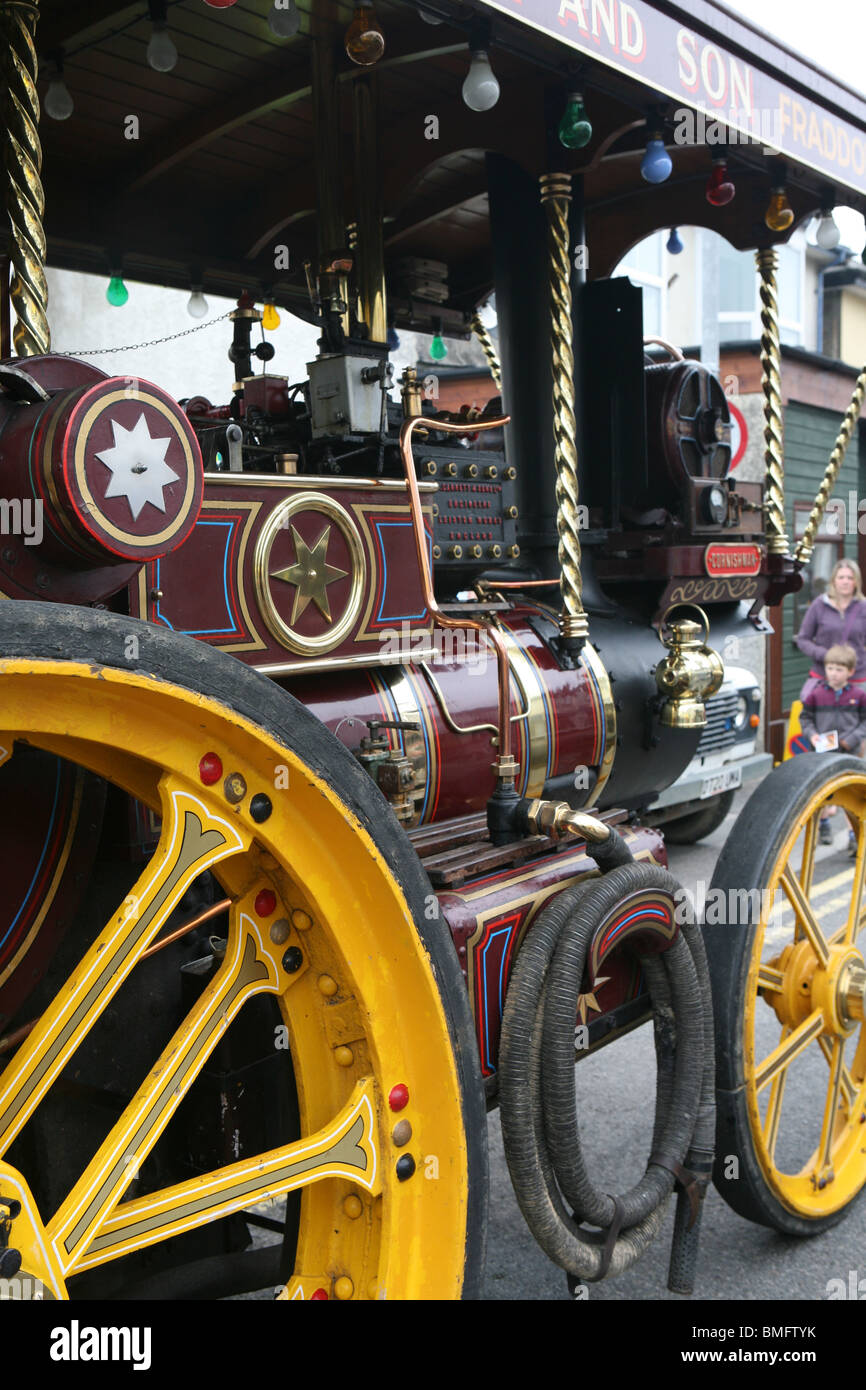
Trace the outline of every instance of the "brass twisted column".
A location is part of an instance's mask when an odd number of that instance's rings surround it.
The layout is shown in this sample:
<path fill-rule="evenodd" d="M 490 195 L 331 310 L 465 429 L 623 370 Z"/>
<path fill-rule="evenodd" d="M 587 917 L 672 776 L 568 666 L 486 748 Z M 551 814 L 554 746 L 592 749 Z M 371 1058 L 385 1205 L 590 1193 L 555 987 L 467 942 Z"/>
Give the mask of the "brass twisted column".
<path fill-rule="evenodd" d="M 470 325 L 486 356 L 494 383 L 501 394 L 502 388 L 501 365 L 493 343 L 488 331 L 482 322 L 477 311 L 472 317 Z"/>
<path fill-rule="evenodd" d="M 776 248 L 766 248 L 756 252 L 761 304 L 761 350 L 762 388 L 764 397 L 765 483 L 765 523 L 769 555 L 787 555 L 788 549 L 784 503 L 784 475 L 781 382 L 781 355 L 776 294 L 776 271 L 778 260 Z"/>
<path fill-rule="evenodd" d="M 860 415 L 866 391 L 866 366 L 864 366 L 856 381 L 850 402 L 842 423 L 821 484 L 808 518 L 803 536 L 797 545 L 794 558 L 802 564 L 807 564 L 812 556 L 815 538 L 836 483 L 841 466 L 856 423 Z"/>
<path fill-rule="evenodd" d="M 14 272 L 10 292 L 17 319 L 12 340 L 19 357 L 47 353 L 51 345 L 47 311 L 48 293 L 45 273 L 46 243 L 43 225 L 44 195 L 41 179 L 42 151 L 38 128 L 40 106 L 36 86 L 38 68 L 34 37 L 38 16 L 38 0 L 0 0 L 0 33 L 2 77 L 5 86 L 7 136 L 6 153 L 7 184 L 6 197 L 12 232 L 11 258 Z"/>
<path fill-rule="evenodd" d="M 549 274 L 553 391 L 553 421 L 555 452 L 558 547 L 562 599 L 561 636 L 579 645 L 588 637 L 588 622 L 582 601 L 581 552 L 579 533 L 578 492 L 575 407 L 574 402 L 571 298 L 568 215 L 571 196 L 571 176 L 567 174 L 545 174 L 540 178 L 541 198 L 548 221 Z"/>

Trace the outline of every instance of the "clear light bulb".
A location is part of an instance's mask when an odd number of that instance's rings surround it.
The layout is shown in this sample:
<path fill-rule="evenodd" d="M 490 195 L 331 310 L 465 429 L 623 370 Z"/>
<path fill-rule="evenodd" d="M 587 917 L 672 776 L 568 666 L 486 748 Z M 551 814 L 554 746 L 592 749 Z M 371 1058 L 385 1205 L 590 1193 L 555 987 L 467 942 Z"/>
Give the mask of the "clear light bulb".
<path fill-rule="evenodd" d="M 833 250 L 840 242 L 840 231 L 832 215 L 832 209 L 825 209 L 821 214 L 816 233 L 816 240 L 819 247 L 826 250 Z"/>
<path fill-rule="evenodd" d="M 268 14 L 268 25 L 274 35 L 281 38 L 293 37 L 299 30 L 301 21 L 301 15 L 294 0 L 275 0 Z"/>
<path fill-rule="evenodd" d="M 50 81 L 43 104 L 45 112 L 52 120 L 62 121 L 68 119 L 74 111 L 74 101 L 62 76 L 57 76 Z"/>
<path fill-rule="evenodd" d="M 500 86 L 492 70 L 487 52 L 483 50 L 472 51 L 472 61 L 466 78 L 462 87 L 462 96 L 465 104 L 473 111 L 482 112 L 492 109 L 496 104 L 500 95 Z"/>
<path fill-rule="evenodd" d="M 676 255 L 680 254 L 684 249 L 684 245 L 681 239 L 677 228 L 671 228 L 668 240 L 667 239 L 666 248 L 669 254 Z"/>
<path fill-rule="evenodd" d="M 279 327 L 281 322 L 281 318 L 273 302 L 268 301 L 264 304 L 262 320 L 262 325 L 265 330 L 272 331 Z"/>
<path fill-rule="evenodd" d="M 164 22 L 159 21 L 153 23 L 153 32 L 147 50 L 147 56 L 150 66 L 156 71 L 166 73 L 172 71 L 176 65 L 179 54 Z"/>
<path fill-rule="evenodd" d="M 201 289 L 196 287 L 192 292 L 186 306 L 188 314 L 195 319 L 200 319 L 205 317 L 209 311 L 209 307 L 206 299 Z"/>
<path fill-rule="evenodd" d="M 111 276 L 106 293 L 106 298 L 109 304 L 115 307 L 123 307 L 127 302 L 129 298 L 129 292 L 123 281 L 122 276 L 115 274 Z"/>
<path fill-rule="evenodd" d="M 444 21 L 429 11 L 428 11 L 420 7 L 418 13 L 423 21 L 432 26 L 440 26 Z"/>
<path fill-rule="evenodd" d="M 371 4 L 363 0 L 356 0 L 352 21 L 347 28 L 344 41 L 347 55 L 352 61 L 362 66 L 372 66 L 381 58 L 385 50 L 385 37 Z"/>
<path fill-rule="evenodd" d="M 658 184 L 665 181 L 672 171 L 672 159 L 666 150 L 660 134 L 658 131 L 650 133 L 640 168 L 641 175 L 647 181 L 654 184 Z"/>
<path fill-rule="evenodd" d="M 478 310 L 478 316 L 482 326 L 489 330 L 495 328 L 498 322 L 498 315 L 494 304 L 488 301 Z"/>

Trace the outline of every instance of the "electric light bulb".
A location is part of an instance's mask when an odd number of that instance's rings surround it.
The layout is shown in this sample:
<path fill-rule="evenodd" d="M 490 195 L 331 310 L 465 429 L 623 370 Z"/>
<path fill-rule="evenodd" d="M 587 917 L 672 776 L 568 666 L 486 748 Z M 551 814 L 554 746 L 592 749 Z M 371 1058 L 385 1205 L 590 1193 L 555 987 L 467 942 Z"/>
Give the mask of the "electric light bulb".
<path fill-rule="evenodd" d="M 434 26 L 440 26 L 444 21 L 429 11 L 428 11 L 420 7 L 418 12 L 422 20 L 428 24 Z"/>
<path fill-rule="evenodd" d="M 479 319 L 483 327 L 489 330 L 495 328 L 498 322 L 498 315 L 494 304 L 488 301 L 477 311 Z"/>
<path fill-rule="evenodd" d="M 301 15 L 294 0 L 274 0 L 274 4 L 268 14 L 268 25 L 274 35 L 283 38 L 291 37 L 297 33 L 300 27 Z"/>
<path fill-rule="evenodd" d="M 264 304 L 262 323 L 263 327 L 268 331 L 272 331 L 279 327 L 281 322 L 281 318 L 273 303 L 269 301 Z"/>
<path fill-rule="evenodd" d="M 728 174 L 726 160 L 722 158 L 713 161 L 713 167 L 707 182 L 705 193 L 706 200 L 713 206 L 724 206 L 734 198 L 736 192 L 735 187 Z"/>
<path fill-rule="evenodd" d="M 373 66 L 382 56 L 385 49 L 384 35 L 371 5 L 363 0 L 356 0 L 353 18 L 345 33 L 345 46 L 348 57 L 357 64 L 363 66 Z"/>
<path fill-rule="evenodd" d="M 500 86 L 492 70 L 487 52 L 483 49 L 472 52 L 472 61 L 467 75 L 462 87 L 463 102 L 473 111 L 482 112 L 492 109 L 498 101 L 500 94 Z"/>
<path fill-rule="evenodd" d="M 840 231 L 832 215 L 832 209 L 827 209 L 822 212 L 816 232 L 816 240 L 819 247 L 826 250 L 833 250 L 840 242 Z"/>
<path fill-rule="evenodd" d="M 205 3 L 211 7 L 220 9 L 224 8 L 228 8 L 234 5 L 238 0 L 205 0 Z"/>
<path fill-rule="evenodd" d="M 393 325 L 388 328 L 386 341 L 389 352 L 395 352 L 399 350 L 400 344 L 400 339 Z"/>
<path fill-rule="evenodd" d="M 51 119 L 59 121 L 68 119 L 74 111 L 73 99 L 65 82 L 60 75 L 50 81 L 43 104 L 44 111 Z"/>
<path fill-rule="evenodd" d="M 569 98 L 558 128 L 558 137 L 561 144 L 568 149 L 581 149 L 592 139 L 593 128 L 587 117 L 582 95 L 578 93 L 572 93 Z"/>
<path fill-rule="evenodd" d="M 172 40 L 165 23 L 160 21 L 154 22 L 152 35 L 147 48 L 147 56 L 150 66 L 156 71 L 166 73 L 172 71 L 176 65 L 178 58 L 177 48 Z"/>
<path fill-rule="evenodd" d="M 772 189 L 769 203 L 764 218 L 766 226 L 770 229 L 776 231 L 784 231 L 791 225 L 794 219 L 794 214 L 788 202 L 786 191 L 782 185 Z"/>
<path fill-rule="evenodd" d="M 678 255 L 684 250 L 684 246 L 678 232 L 678 228 L 671 228 L 668 240 L 666 244 L 666 248 L 669 253 L 673 255 Z"/>
<path fill-rule="evenodd" d="M 200 288 L 196 288 L 192 292 L 186 306 L 188 314 L 195 319 L 200 319 L 205 317 L 209 311 L 209 307 L 206 299 Z"/>
<path fill-rule="evenodd" d="M 672 160 L 665 147 L 659 132 L 655 131 L 650 133 L 640 167 L 640 171 L 643 178 L 650 183 L 657 184 L 665 181 L 672 171 Z"/>
<path fill-rule="evenodd" d="M 129 292 L 123 281 L 122 276 L 115 274 L 111 276 L 106 293 L 106 298 L 109 304 L 115 307 L 123 307 L 127 302 L 129 298 Z"/>
<path fill-rule="evenodd" d="M 432 339 L 430 349 L 430 356 L 433 361 L 442 361 L 448 355 L 448 349 L 440 333 L 436 333 Z"/>

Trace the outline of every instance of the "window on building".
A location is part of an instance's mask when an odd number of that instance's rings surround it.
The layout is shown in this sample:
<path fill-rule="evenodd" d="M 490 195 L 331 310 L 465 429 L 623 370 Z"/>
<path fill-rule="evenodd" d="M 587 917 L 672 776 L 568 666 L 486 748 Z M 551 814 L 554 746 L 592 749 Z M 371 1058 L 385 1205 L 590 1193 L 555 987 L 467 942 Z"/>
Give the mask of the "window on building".
<path fill-rule="evenodd" d="M 719 263 L 719 317 L 721 342 L 759 338 L 761 331 L 758 279 L 753 252 L 738 252 L 726 240 L 721 239 Z M 778 247 L 777 296 L 781 342 L 799 346 L 804 340 L 804 306 L 805 246 L 801 239 Z"/>
<path fill-rule="evenodd" d="M 663 247 L 665 234 L 658 232 L 647 238 L 630 250 L 614 272 L 617 276 L 626 276 L 632 283 L 643 291 L 643 320 L 645 336 L 663 336 L 664 311 Z"/>
<path fill-rule="evenodd" d="M 822 519 L 815 541 L 812 559 L 806 568 L 804 585 L 794 596 L 794 633 L 798 632 L 810 603 L 826 590 L 833 567 L 844 556 L 844 538 L 839 511 L 830 509 Z M 797 500 L 794 505 L 795 540 L 802 539 L 813 502 Z"/>

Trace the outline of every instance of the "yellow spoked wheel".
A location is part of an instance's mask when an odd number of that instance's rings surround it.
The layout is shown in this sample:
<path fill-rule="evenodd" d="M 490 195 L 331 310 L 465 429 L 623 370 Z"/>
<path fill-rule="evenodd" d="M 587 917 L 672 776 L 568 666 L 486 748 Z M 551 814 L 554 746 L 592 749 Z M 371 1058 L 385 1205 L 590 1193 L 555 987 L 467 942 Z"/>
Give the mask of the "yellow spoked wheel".
<path fill-rule="evenodd" d="M 300 1193 L 298 1232 L 282 1298 L 445 1299 L 478 1292 L 486 1195 L 486 1126 L 467 998 L 450 937 L 417 860 L 378 791 L 355 761 L 301 705 L 239 663 L 199 644 L 124 618 L 49 605 L 0 604 L 0 760 L 21 739 L 93 770 L 161 816 L 160 844 L 131 890 L 91 941 L 0 1073 L 0 1204 L 6 1202 L 7 1244 L 21 1254 L 21 1275 L 44 1284 L 47 1296 L 64 1297 L 74 1277 L 287 1193 Z M 226 933 L 214 970 L 158 1054 L 140 1060 L 138 1083 L 56 1210 L 45 1210 L 12 1158 L 27 1153 L 27 1128 L 55 1088 L 74 1073 L 78 1051 L 107 1009 L 119 1002 L 182 896 L 207 870 L 228 900 Z M 272 1002 L 269 1046 L 291 1057 L 301 1137 L 263 1152 L 247 1153 L 241 1134 L 228 1132 L 223 1164 L 160 1188 L 140 1181 L 150 1156 L 231 1024 L 263 997 Z M 134 1052 L 139 1042 L 131 1033 L 113 1044 Z"/>
<path fill-rule="evenodd" d="M 742 812 L 719 860 L 707 902 L 705 932 L 713 986 L 717 1049 L 718 1125 L 715 1182 L 725 1199 L 742 1215 L 790 1234 L 811 1235 L 837 1222 L 866 1183 L 866 1026 L 864 1022 L 866 920 L 863 888 L 866 869 L 866 764 L 848 755 L 806 755 L 781 765 L 759 786 Z M 835 811 L 828 819 L 833 848 L 820 847 L 821 814 L 830 807 Z M 848 857 L 849 830 L 854 836 L 856 855 Z"/>

